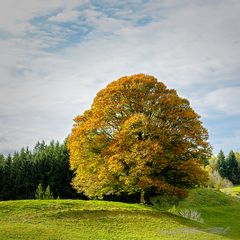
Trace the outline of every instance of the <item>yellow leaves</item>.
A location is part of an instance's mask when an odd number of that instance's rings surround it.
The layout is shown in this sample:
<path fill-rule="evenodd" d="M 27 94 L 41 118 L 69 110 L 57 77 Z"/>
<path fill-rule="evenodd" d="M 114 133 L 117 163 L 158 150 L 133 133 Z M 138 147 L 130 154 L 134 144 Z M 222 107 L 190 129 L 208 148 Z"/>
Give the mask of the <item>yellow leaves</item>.
<path fill-rule="evenodd" d="M 123 77 L 111 83 L 97 94 L 90 109 L 84 112 L 82 116 L 77 116 L 68 143 L 71 167 L 76 170 L 75 186 L 91 196 L 104 194 L 108 192 L 121 191 L 121 189 L 129 189 L 137 191 L 144 185 L 145 188 L 152 186 L 158 189 L 164 189 L 169 191 L 182 193 L 178 185 L 189 186 L 190 181 L 197 183 L 203 181 L 203 172 L 197 159 L 203 159 L 209 156 L 211 150 L 207 141 L 207 131 L 203 127 L 198 116 L 190 106 L 188 101 L 179 97 L 175 90 L 167 89 L 165 85 L 152 76 L 141 74 Z M 176 182 L 172 176 L 173 172 L 178 179 Z"/>
<path fill-rule="evenodd" d="M 111 155 L 108 159 L 107 157 L 108 166 L 108 170 L 112 173 L 115 174 L 123 171 L 124 170 L 124 166 L 122 160 L 123 162 L 121 154 L 116 154 L 112 156 Z"/>

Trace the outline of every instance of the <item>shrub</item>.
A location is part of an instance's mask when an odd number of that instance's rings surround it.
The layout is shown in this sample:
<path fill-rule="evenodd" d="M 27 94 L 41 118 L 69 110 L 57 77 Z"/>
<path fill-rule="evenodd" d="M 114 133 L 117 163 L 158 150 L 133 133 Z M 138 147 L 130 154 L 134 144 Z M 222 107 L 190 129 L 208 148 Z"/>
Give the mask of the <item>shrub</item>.
<path fill-rule="evenodd" d="M 46 190 L 45 188 L 45 192 L 42 186 L 42 184 L 39 184 L 36 191 L 35 196 L 36 199 L 54 199 L 53 195 L 50 189 L 50 186 L 47 186 Z"/>
<path fill-rule="evenodd" d="M 150 197 L 150 200 L 151 204 L 160 208 L 167 209 L 174 205 L 177 205 L 180 200 L 181 199 L 175 196 L 171 196 L 166 194 L 161 194 L 163 195 L 158 195 Z"/>
<path fill-rule="evenodd" d="M 200 223 L 204 223 L 204 221 L 202 217 L 201 218 L 201 213 L 197 212 L 196 210 L 190 209 L 180 209 L 178 210 L 174 204 L 173 207 L 167 211 L 174 215 L 180 216 L 184 218 L 192 220 Z"/>
<path fill-rule="evenodd" d="M 37 199 L 44 199 L 44 191 L 42 185 L 43 184 L 39 184 L 36 190 L 35 197 Z"/>
<path fill-rule="evenodd" d="M 218 171 L 219 170 L 214 170 L 214 168 L 210 165 L 209 165 L 205 167 L 205 169 L 208 173 L 209 177 L 207 184 L 209 187 L 218 189 L 232 187 L 233 185 L 231 181 L 225 178 L 222 178 Z"/>
<path fill-rule="evenodd" d="M 50 186 L 47 186 L 47 187 L 44 194 L 44 199 L 54 199 L 53 194 L 51 191 Z"/>

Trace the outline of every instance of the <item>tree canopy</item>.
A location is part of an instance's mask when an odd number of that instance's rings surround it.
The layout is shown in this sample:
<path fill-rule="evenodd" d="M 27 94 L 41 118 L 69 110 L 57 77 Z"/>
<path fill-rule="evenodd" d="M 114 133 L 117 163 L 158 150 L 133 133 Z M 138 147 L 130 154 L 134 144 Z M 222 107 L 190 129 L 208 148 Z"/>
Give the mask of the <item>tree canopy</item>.
<path fill-rule="evenodd" d="M 141 74 L 132 76 L 124 77 L 111 83 L 97 94 L 90 109 L 75 118 L 75 122 L 68 143 L 68 147 L 70 151 L 70 164 L 76 175 L 73 181 L 75 188 L 91 197 L 100 197 L 104 195 L 124 192 L 133 193 L 151 190 L 182 196 L 186 194 L 185 189 L 203 183 L 206 179 L 206 174 L 201 166 L 211 154 L 211 148 L 208 142 L 208 131 L 203 127 L 199 116 L 191 107 L 188 100 L 178 96 L 175 90 L 169 89 L 162 83 L 152 76 Z"/>

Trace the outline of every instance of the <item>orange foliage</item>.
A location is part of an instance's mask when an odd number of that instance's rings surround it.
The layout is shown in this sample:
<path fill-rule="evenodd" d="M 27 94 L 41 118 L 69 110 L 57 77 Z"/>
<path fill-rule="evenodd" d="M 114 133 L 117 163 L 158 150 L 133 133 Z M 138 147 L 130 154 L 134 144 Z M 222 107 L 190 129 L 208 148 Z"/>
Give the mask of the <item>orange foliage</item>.
<path fill-rule="evenodd" d="M 68 141 L 71 167 L 76 171 L 76 176 L 73 181 L 75 187 L 89 196 L 96 196 L 100 197 L 104 194 L 118 193 L 123 192 L 133 193 L 152 188 L 158 191 L 184 196 L 186 188 L 193 187 L 202 183 L 206 180 L 206 175 L 202 168 L 202 162 L 210 156 L 211 149 L 207 141 L 208 137 L 207 130 L 203 127 L 198 115 L 193 110 L 186 99 L 180 98 L 174 90 L 167 89 L 165 85 L 152 76 L 140 74 L 118 79 L 111 83 L 97 94 L 90 109 L 82 115 L 75 118 L 75 123 Z"/>

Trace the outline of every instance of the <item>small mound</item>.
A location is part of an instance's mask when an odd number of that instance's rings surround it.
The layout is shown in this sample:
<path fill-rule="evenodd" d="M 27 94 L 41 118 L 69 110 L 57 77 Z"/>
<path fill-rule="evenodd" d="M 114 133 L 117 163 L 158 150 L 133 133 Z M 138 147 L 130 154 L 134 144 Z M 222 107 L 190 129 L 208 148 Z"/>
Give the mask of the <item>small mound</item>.
<path fill-rule="evenodd" d="M 211 189 L 203 188 L 196 188 L 198 189 L 193 189 L 189 191 L 189 194 L 187 198 L 181 201 L 177 204 L 181 207 L 188 207 L 188 208 L 201 206 L 202 207 L 208 207 L 215 206 L 213 207 L 220 206 L 229 206 L 238 205 L 240 208 L 240 200 L 234 197 L 225 194 L 219 191 Z"/>

